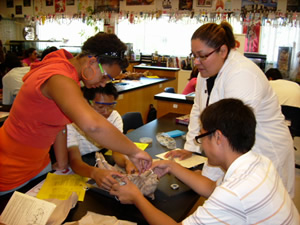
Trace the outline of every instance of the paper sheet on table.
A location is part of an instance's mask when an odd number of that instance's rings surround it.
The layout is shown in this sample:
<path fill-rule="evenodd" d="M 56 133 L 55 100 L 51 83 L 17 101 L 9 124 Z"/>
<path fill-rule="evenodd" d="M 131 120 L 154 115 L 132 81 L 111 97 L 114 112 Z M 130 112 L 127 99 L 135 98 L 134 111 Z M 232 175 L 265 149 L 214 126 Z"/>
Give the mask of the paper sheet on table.
<path fill-rule="evenodd" d="M 182 166 L 186 168 L 191 168 L 201 164 L 207 161 L 207 158 L 199 155 L 193 154 L 192 157 L 182 160 L 181 160 L 178 158 L 173 158 L 174 161 L 178 163 Z M 164 155 L 168 153 L 167 152 L 163 152 L 165 153 L 162 153 L 155 156 L 164 160 L 166 160 L 169 158 L 165 158 Z"/>
<path fill-rule="evenodd" d="M 134 142 L 135 145 L 142 150 L 145 150 L 148 146 L 150 144 L 146 143 L 140 143 Z M 112 155 L 112 151 L 110 150 L 109 150 L 104 154 L 107 155 Z"/>
<path fill-rule="evenodd" d="M 114 225 L 137 225 L 137 223 L 132 222 L 123 220 L 119 220 L 115 217 L 113 216 L 109 216 L 98 214 L 88 211 L 87 214 L 78 221 L 74 222 L 69 222 L 62 224 L 65 225 L 105 225 L 109 224 Z"/>
<path fill-rule="evenodd" d="M 26 224 L 45 225 L 47 222 L 50 216 L 56 207 L 57 206 L 53 203 L 46 201 L 15 191 L 10 199 L 3 212 L 0 219 L 1 223 L 7 224 L 22 225 Z"/>
<path fill-rule="evenodd" d="M 86 186 L 86 182 L 88 178 L 80 176 L 76 174 L 64 175 L 60 175 L 49 173 L 48 174 L 44 183 L 41 188 L 38 194 L 37 193 L 37 198 L 44 199 L 49 199 L 54 198 L 62 200 L 66 200 L 67 199 L 71 196 L 72 192 L 75 192 L 78 196 L 78 201 L 83 201 L 84 199 Z"/>

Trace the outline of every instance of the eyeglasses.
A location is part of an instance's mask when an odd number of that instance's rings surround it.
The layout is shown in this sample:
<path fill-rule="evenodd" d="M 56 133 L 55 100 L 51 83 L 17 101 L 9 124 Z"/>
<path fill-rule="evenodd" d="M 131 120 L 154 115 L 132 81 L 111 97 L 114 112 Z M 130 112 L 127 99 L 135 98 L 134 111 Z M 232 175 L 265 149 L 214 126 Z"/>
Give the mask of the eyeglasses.
<path fill-rule="evenodd" d="M 103 76 L 103 79 L 110 80 L 111 82 L 115 80 L 115 79 L 104 70 L 101 63 L 100 62 L 97 56 L 95 56 L 97 59 L 98 65 L 101 72 Z M 90 58 L 94 56 L 88 56 Z"/>
<path fill-rule="evenodd" d="M 99 60 L 98 57 L 99 56 L 95 56 L 97 60 L 99 68 L 102 74 L 103 79 L 113 81 L 116 79 L 114 78 L 110 75 L 103 69 L 102 65 Z M 90 58 L 94 57 L 90 55 L 88 57 Z"/>
<path fill-rule="evenodd" d="M 100 69 L 101 73 L 102 73 L 104 78 L 108 77 L 110 80 L 110 81 L 114 81 L 115 79 L 104 70 L 101 63 L 100 63 L 98 59 L 98 65 Z"/>
<path fill-rule="evenodd" d="M 201 144 L 201 143 L 200 139 L 211 134 L 215 132 L 217 130 L 211 130 L 213 131 L 209 131 L 199 135 L 195 137 L 195 141 L 200 144 Z"/>
<path fill-rule="evenodd" d="M 211 55 L 215 52 L 220 49 L 221 46 L 217 48 L 211 52 L 203 56 L 196 56 L 192 53 L 189 54 L 190 58 L 193 57 L 199 61 L 204 61 Z"/>
<path fill-rule="evenodd" d="M 109 111 L 113 111 L 113 110 L 116 106 L 117 102 L 103 102 L 93 101 L 91 100 L 89 101 L 92 106 L 97 110 L 102 111 L 106 110 L 105 109 Z"/>

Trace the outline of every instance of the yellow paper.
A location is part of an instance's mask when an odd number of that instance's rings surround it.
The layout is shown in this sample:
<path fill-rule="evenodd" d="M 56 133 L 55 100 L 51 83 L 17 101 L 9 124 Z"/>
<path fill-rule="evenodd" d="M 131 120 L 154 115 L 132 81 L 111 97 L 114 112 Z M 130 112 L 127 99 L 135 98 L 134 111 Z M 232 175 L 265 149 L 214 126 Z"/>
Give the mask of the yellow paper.
<path fill-rule="evenodd" d="M 61 200 L 65 200 L 69 198 L 72 193 L 72 192 L 76 192 L 78 196 L 78 201 L 83 201 L 84 199 L 86 186 L 86 182 L 88 178 L 80 176 L 76 174 L 62 175 L 60 175 L 49 173 L 48 174 L 43 185 L 41 189 L 37 195 L 37 198 L 42 199 L 49 199 L 53 198 Z"/>
<path fill-rule="evenodd" d="M 141 149 L 141 150 L 145 150 L 148 146 L 150 144 L 146 143 L 135 143 L 137 147 Z"/>
<path fill-rule="evenodd" d="M 142 149 L 140 150 L 145 150 L 148 146 L 150 144 L 144 143 L 138 143 L 134 142 L 138 148 Z M 113 151 L 109 150 L 104 154 L 110 156 L 112 155 L 112 152 Z"/>
<path fill-rule="evenodd" d="M 145 76 L 148 78 L 161 78 L 158 76 L 152 75 L 154 76 Z"/>

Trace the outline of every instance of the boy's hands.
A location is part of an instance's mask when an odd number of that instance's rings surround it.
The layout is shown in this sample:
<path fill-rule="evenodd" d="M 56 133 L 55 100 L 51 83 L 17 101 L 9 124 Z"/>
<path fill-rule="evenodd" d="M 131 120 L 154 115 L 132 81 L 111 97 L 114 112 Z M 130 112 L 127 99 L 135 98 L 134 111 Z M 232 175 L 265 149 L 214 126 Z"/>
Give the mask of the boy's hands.
<path fill-rule="evenodd" d="M 123 185 L 121 185 L 118 183 L 113 184 L 111 189 L 110 192 L 111 195 L 115 195 L 119 200 L 122 204 L 134 204 L 137 198 L 138 199 L 139 197 L 143 197 L 143 195 L 140 191 L 135 184 L 134 184 L 126 177 L 125 177 L 121 180 L 123 181 L 127 184 Z"/>

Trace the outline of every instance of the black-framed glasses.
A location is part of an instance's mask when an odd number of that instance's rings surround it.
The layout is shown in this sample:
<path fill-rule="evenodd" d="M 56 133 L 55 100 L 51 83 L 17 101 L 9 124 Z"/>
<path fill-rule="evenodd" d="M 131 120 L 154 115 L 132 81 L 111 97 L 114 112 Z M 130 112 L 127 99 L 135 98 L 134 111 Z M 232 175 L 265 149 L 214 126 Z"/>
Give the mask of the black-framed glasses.
<path fill-rule="evenodd" d="M 217 130 L 211 130 L 213 131 L 209 131 L 199 135 L 195 137 L 195 141 L 200 144 L 201 144 L 201 143 L 200 139 L 211 134 L 215 132 Z"/>
<path fill-rule="evenodd" d="M 211 55 L 215 52 L 220 49 L 221 46 L 215 49 L 211 52 L 203 56 L 197 56 L 192 53 L 189 54 L 190 58 L 193 57 L 193 58 L 198 60 L 199 61 L 204 61 L 205 60 Z"/>

